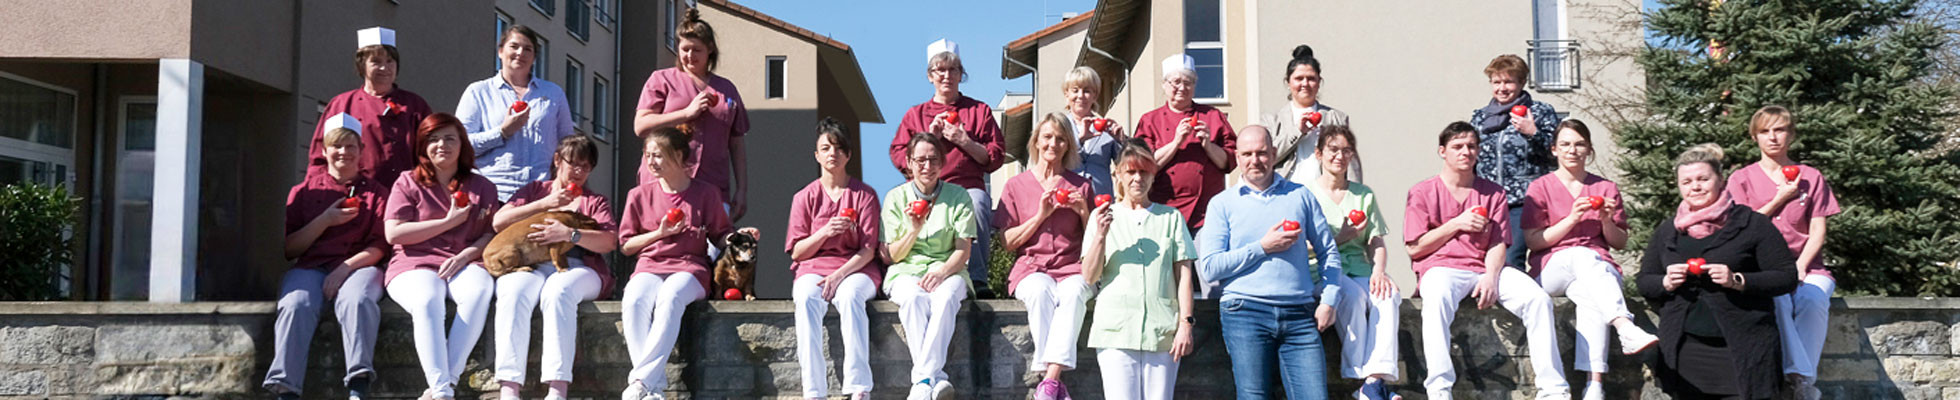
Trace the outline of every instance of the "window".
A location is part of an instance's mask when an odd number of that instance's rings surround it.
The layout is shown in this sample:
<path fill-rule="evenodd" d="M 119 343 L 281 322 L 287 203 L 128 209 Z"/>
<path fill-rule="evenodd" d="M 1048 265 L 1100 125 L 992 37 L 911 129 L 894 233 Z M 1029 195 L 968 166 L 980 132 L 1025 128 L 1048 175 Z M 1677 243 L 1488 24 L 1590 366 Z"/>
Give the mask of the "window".
<path fill-rule="evenodd" d="M 538 36 L 536 45 L 532 76 L 536 78 L 543 78 L 548 77 L 548 66 L 549 44 L 547 39 Z"/>
<path fill-rule="evenodd" d="M 667 44 L 670 49 L 677 49 L 678 42 L 677 29 L 681 10 L 677 5 L 680 0 L 669 0 L 663 2 L 664 12 L 664 17 L 662 31 L 665 35 Z"/>
<path fill-rule="evenodd" d="M 1226 97 L 1225 82 L 1225 62 L 1223 38 L 1223 18 L 1221 0 L 1184 0 L 1185 33 L 1185 53 L 1194 59 L 1196 68 L 1197 84 L 1193 91 L 1194 98 L 1201 100 L 1221 101 Z"/>
<path fill-rule="evenodd" d="M 584 0 L 567 0 L 567 16 L 565 23 L 568 32 L 575 38 L 581 41 L 588 41 L 591 22 L 589 17 L 590 11 Z"/>
<path fill-rule="evenodd" d="M 118 130 L 119 138 L 116 152 L 114 228 L 110 235 L 114 249 L 108 275 L 111 286 L 109 300 L 142 300 L 148 297 L 151 222 L 153 217 L 154 185 L 153 174 L 155 169 L 157 104 L 154 97 L 126 97 L 119 100 Z"/>
<path fill-rule="evenodd" d="M 584 72 L 582 64 L 574 58 L 566 57 L 566 63 L 565 80 L 563 86 L 565 97 L 569 102 L 575 128 L 582 119 L 584 109 L 582 92 Z"/>
<path fill-rule="evenodd" d="M 613 98 L 610 93 L 611 87 L 604 77 L 595 75 L 593 81 L 592 99 L 590 103 L 593 110 L 592 127 L 593 135 L 600 140 L 610 142 L 614 122 L 611 117 L 613 104 L 609 100 Z"/>
<path fill-rule="evenodd" d="M 556 7 L 556 0 L 528 0 L 531 7 L 547 17 L 555 15 Z M 578 0 L 570 0 L 574 2 Z"/>
<path fill-rule="evenodd" d="M 781 99 L 786 97 L 786 56 L 768 56 L 766 60 L 766 68 L 765 75 L 767 80 L 765 93 L 767 99 Z"/>
<path fill-rule="evenodd" d="M 593 19 L 598 22 L 602 26 L 610 30 L 613 29 L 617 21 L 616 18 L 618 14 L 616 8 L 619 4 L 618 0 L 595 0 L 595 7 L 596 11 Z"/>
<path fill-rule="evenodd" d="M 77 122 L 77 97 L 75 92 L 0 72 L 0 104 L 7 104 L 0 108 L 0 185 L 24 182 L 64 185 L 71 184 L 70 165 L 74 163 L 73 138 Z"/>
<path fill-rule="evenodd" d="M 497 28 L 494 32 L 493 41 L 493 48 L 501 48 L 501 41 L 504 31 L 509 27 L 514 24 L 512 17 L 509 16 L 500 11 L 496 12 L 497 24 Z M 500 71 L 502 67 L 502 59 L 493 55 L 494 66 L 493 71 Z"/>

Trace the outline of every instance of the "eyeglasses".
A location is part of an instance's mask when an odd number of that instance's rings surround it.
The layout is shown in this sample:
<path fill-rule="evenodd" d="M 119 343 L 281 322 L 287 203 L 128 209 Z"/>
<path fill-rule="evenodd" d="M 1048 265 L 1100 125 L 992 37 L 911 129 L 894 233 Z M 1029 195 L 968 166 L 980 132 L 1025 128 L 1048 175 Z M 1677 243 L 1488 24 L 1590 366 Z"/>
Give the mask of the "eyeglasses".
<path fill-rule="evenodd" d="M 568 171 L 566 172 L 590 172 L 594 166 L 590 163 L 585 163 L 577 162 L 562 158 L 558 160 L 564 164 Z"/>
<path fill-rule="evenodd" d="M 945 75 L 949 76 L 957 74 L 960 70 L 958 68 L 946 67 L 939 67 L 935 68 L 931 68 L 928 70 L 929 74 Z"/>
<path fill-rule="evenodd" d="M 937 164 L 944 161 L 944 157 L 935 156 L 933 157 L 924 157 L 922 158 L 918 157 L 910 158 L 911 162 L 918 165 L 922 165 Z"/>

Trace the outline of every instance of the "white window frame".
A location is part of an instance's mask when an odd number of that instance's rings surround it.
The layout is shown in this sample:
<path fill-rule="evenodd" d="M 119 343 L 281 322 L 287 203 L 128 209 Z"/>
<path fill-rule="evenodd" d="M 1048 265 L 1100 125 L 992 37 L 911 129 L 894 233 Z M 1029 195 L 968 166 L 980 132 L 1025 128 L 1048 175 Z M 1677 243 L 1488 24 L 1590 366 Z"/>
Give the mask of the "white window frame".
<path fill-rule="evenodd" d="M 67 148 L 7 137 L 0 137 L 0 155 L 38 162 L 47 162 L 67 167 L 67 176 L 55 179 L 72 189 L 75 173 L 76 153 L 73 148 Z M 69 95 L 72 103 L 69 107 L 77 112 L 68 120 L 71 145 L 77 142 L 80 115 L 79 102 L 80 98 L 77 91 L 56 85 L 5 72 L 0 72 L 0 79 L 7 79 Z"/>
<path fill-rule="evenodd" d="M 1218 0 L 1218 41 L 1192 41 L 1186 40 L 1183 47 L 1187 56 L 1192 49 L 1205 50 L 1218 50 L 1220 57 L 1220 66 L 1223 73 L 1220 77 L 1221 82 L 1216 82 L 1222 89 L 1217 98 L 1196 97 L 1198 90 L 1197 85 L 1204 85 L 1204 81 L 1198 81 L 1192 88 L 1195 103 L 1204 104 L 1226 104 L 1232 93 L 1230 86 L 1223 81 L 1229 80 L 1228 76 L 1231 70 L 1230 58 L 1224 41 L 1227 37 L 1226 24 L 1226 14 L 1224 0 Z"/>
<path fill-rule="evenodd" d="M 763 92 L 765 99 L 787 99 L 789 94 L 788 68 L 790 68 L 786 55 L 773 55 L 765 57 L 763 80 L 764 85 Z M 772 96 L 769 92 L 769 81 L 775 77 L 771 75 L 770 67 L 772 63 L 778 61 L 782 61 L 782 67 L 778 70 L 773 72 L 781 73 L 782 82 L 781 93 Z"/>
<path fill-rule="evenodd" d="M 534 10 L 535 10 L 548 19 L 555 16 L 556 12 L 556 0 L 525 0 L 528 6 Z M 551 4 L 551 9 L 548 10 L 538 4 L 539 1 L 544 1 Z"/>

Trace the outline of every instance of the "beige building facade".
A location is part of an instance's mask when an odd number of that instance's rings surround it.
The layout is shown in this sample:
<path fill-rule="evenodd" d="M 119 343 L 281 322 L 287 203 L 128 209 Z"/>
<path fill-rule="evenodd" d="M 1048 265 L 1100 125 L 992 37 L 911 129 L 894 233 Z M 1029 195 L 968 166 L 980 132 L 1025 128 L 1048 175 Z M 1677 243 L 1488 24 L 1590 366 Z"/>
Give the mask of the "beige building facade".
<path fill-rule="evenodd" d="M 1448 2 L 1400 6 L 1365 2 L 1311 2 L 1256 0 L 1102 0 L 1095 10 L 1009 43 L 1003 51 L 1003 79 L 1034 75 L 1036 96 L 1031 111 L 1006 115 L 1009 136 L 1026 135 L 1031 117 L 1063 109 L 1061 83 L 1069 69 L 1083 64 L 1096 69 L 1104 80 L 1103 112 L 1130 127 L 1145 113 L 1164 105 L 1160 61 L 1179 52 L 1193 55 L 1199 67 L 1198 102 L 1221 108 L 1235 128 L 1258 122 L 1261 114 L 1286 106 L 1285 68 L 1296 45 L 1309 44 L 1322 64 L 1321 102 L 1350 114 L 1368 181 L 1391 225 L 1389 268 L 1409 293 L 1415 281 L 1399 236 L 1407 189 L 1441 170 L 1434 137 L 1448 122 L 1464 120 L 1490 100 L 1490 88 L 1482 69 L 1496 55 L 1517 54 L 1533 65 L 1532 96 L 1555 106 L 1565 116 L 1591 123 L 1598 155 L 1593 169 L 1613 177 L 1611 133 L 1599 119 L 1620 112 L 1609 99 L 1641 89 L 1644 77 L 1630 59 L 1611 56 L 1606 50 L 1641 46 L 1637 3 L 1608 0 L 1543 0 L 1508 2 Z"/>

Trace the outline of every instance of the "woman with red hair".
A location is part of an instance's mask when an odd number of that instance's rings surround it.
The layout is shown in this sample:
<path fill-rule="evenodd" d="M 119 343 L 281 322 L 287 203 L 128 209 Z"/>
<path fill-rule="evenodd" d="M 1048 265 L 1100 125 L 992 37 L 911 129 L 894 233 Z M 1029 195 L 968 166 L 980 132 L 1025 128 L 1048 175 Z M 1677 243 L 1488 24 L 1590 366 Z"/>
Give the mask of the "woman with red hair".
<path fill-rule="evenodd" d="M 384 211 L 386 240 L 393 245 L 394 255 L 384 276 L 388 294 L 411 315 L 417 352 L 429 387 L 422 397 L 426 399 L 454 399 L 456 382 L 468 356 L 480 336 L 492 294 L 493 280 L 479 262 L 484 248 L 492 238 L 491 217 L 500 206 L 495 185 L 472 172 L 467 160 L 474 160 L 474 150 L 464 137 L 463 124 L 451 114 L 437 113 L 424 119 L 415 135 L 416 166 L 400 175 L 395 181 Z M 447 312 L 446 299 L 457 303 L 456 318 L 447 330 L 440 326 Z"/>

